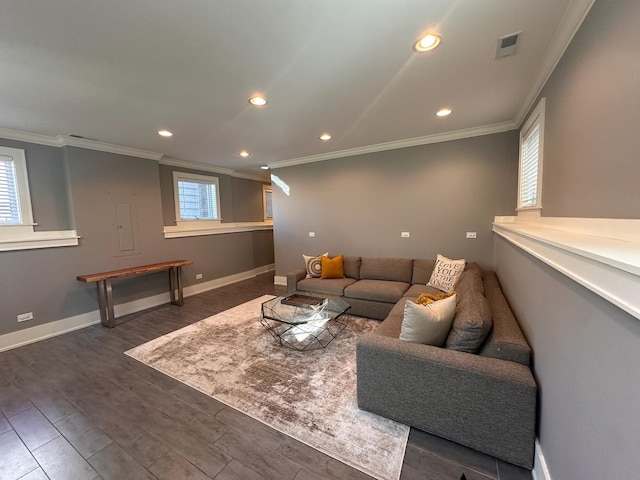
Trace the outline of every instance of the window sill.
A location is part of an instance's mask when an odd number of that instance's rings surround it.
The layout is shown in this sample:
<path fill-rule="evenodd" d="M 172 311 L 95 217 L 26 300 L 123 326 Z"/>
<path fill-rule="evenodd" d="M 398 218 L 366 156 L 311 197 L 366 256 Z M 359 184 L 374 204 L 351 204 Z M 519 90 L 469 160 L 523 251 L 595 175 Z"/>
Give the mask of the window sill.
<path fill-rule="evenodd" d="M 492 228 L 495 233 L 636 317 L 640 319 L 640 220 L 539 217 L 530 217 L 496 217 Z"/>
<path fill-rule="evenodd" d="M 262 230 L 269 230 L 273 229 L 273 221 L 266 221 L 264 222 L 247 222 L 225 223 L 219 223 L 215 225 L 197 225 L 192 222 L 188 222 L 175 226 L 165 226 L 163 231 L 165 239 L 198 236 L 224 234 L 246 232 Z"/>
<path fill-rule="evenodd" d="M 541 215 L 541 207 L 522 207 L 524 208 L 519 208 L 515 211 L 517 211 L 517 215 L 521 217 L 540 217 Z"/>
<path fill-rule="evenodd" d="M 64 231 L 54 231 L 34 232 L 24 236 L 17 236 L 0 239 L 0 251 L 9 251 L 35 249 L 58 247 L 77 246 L 80 238 L 75 230 L 66 230 Z"/>

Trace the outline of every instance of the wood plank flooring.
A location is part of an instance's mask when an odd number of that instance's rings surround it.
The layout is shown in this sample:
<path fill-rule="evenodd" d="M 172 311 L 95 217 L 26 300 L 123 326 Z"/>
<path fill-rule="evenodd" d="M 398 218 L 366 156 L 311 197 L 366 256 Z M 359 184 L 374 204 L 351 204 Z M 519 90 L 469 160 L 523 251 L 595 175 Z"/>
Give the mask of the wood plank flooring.
<path fill-rule="evenodd" d="M 98 325 L 5 352 L 0 353 L 0 478 L 4 480 L 160 479 L 272 480 L 366 479 L 370 477 L 250 418 L 124 355 L 124 351 L 157 337 L 265 294 L 283 294 L 285 288 L 273 286 L 273 274 L 265 274 L 258 277 L 187 298 L 183 307 L 169 304 L 118 319 L 118 326 L 112 330 Z M 403 466 L 401 480 L 459 480 L 463 474 L 469 480 L 531 480 L 530 472 L 412 428 Z"/>

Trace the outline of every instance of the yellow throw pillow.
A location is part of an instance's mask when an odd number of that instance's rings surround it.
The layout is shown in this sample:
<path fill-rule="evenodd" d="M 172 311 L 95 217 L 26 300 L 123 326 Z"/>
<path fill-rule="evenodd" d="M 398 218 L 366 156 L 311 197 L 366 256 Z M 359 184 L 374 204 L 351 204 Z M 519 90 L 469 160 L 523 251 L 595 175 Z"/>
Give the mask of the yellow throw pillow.
<path fill-rule="evenodd" d="M 324 255 L 321 258 L 321 266 L 322 264 L 321 277 L 323 279 L 327 279 L 344 278 L 344 270 L 343 255 L 339 255 L 331 259 L 328 256 Z"/>

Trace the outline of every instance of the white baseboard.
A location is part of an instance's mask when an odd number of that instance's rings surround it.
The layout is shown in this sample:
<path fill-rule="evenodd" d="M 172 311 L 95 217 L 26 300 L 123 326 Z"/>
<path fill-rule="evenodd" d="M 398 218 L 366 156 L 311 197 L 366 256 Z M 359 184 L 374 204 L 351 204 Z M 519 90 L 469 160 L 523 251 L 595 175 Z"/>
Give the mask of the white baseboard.
<path fill-rule="evenodd" d="M 535 443 L 534 466 L 532 473 L 533 480 L 552 480 L 542 451 L 538 440 L 536 439 Z"/>
<path fill-rule="evenodd" d="M 186 297 L 200 293 L 244 280 L 252 278 L 260 274 L 269 272 L 275 270 L 275 264 L 269 264 L 252 270 L 232 275 L 209 281 L 196 284 L 184 288 L 184 296 Z M 167 298 L 170 296 L 167 292 Z"/>
<path fill-rule="evenodd" d="M 285 276 L 274 276 L 274 285 L 283 286 L 287 286 L 287 277 Z"/>
<path fill-rule="evenodd" d="M 8 350 L 39 341 L 93 325 L 100 323 L 100 315 L 98 310 L 86 313 L 36 326 L 2 335 L 0 335 L 0 352 Z"/>
<path fill-rule="evenodd" d="M 0 335 L 0 352 L 15 348 L 100 323 L 100 315 L 99 310 L 93 311 L 13 332 Z M 260 274 L 275 270 L 275 264 L 271 264 L 248 271 L 185 287 L 183 291 L 184 296 L 188 297 L 240 281 L 252 278 Z M 114 306 L 114 313 L 117 318 L 170 302 L 170 292 L 151 296 Z"/>

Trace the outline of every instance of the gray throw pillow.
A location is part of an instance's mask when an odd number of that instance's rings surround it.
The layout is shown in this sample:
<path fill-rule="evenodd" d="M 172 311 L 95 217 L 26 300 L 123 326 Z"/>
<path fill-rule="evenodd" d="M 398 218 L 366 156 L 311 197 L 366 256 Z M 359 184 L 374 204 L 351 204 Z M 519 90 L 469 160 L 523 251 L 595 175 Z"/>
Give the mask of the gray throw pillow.
<path fill-rule="evenodd" d="M 406 341 L 437 346 L 444 346 L 452 324 L 456 309 L 456 294 L 449 297 L 427 305 L 416 304 L 410 300 L 407 300 L 404 307 L 404 315 L 399 339 Z"/>

